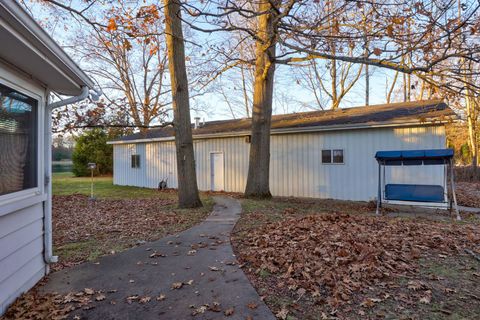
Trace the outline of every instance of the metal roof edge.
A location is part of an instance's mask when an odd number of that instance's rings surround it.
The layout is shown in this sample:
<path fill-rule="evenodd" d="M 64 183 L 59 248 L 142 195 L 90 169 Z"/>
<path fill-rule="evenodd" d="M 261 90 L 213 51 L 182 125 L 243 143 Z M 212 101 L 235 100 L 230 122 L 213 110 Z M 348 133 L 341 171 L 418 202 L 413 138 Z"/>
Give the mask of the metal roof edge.
<path fill-rule="evenodd" d="M 315 126 L 303 127 L 287 128 L 271 129 L 271 135 L 317 132 L 339 131 L 346 130 L 369 129 L 389 127 L 406 127 L 414 125 L 418 125 L 427 126 L 444 124 L 456 121 L 455 117 L 450 117 L 444 120 L 431 119 L 424 121 L 415 121 L 411 122 L 393 121 L 371 124 L 364 123 L 364 124 L 339 125 L 323 126 L 325 127 Z M 193 139 L 196 140 L 217 138 L 236 137 L 248 136 L 252 133 L 249 131 L 233 131 L 235 132 L 205 134 L 193 135 Z M 125 140 L 109 141 L 106 143 L 112 145 L 121 144 L 131 144 L 151 142 L 157 142 L 174 141 L 175 137 L 171 135 L 170 137 L 146 138 L 131 140 Z"/>

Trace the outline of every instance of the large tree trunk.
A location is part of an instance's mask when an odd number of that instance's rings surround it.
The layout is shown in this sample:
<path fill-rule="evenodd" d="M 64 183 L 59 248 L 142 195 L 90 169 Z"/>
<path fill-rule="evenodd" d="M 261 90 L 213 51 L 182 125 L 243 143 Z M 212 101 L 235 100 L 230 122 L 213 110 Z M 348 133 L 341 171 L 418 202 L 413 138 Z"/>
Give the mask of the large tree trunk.
<path fill-rule="evenodd" d="M 472 158 L 472 165 L 475 171 L 477 170 L 478 160 L 478 154 L 477 131 L 477 114 L 475 106 L 475 102 L 472 96 L 471 90 L 469 90 L 467 85 L 467 93 L 465 98 L 467 119 L 467 125 L 469 137 L 469 144 L 471 148 Z"/>
<path fill-rule="evenodd" d="M 190 208 L 202 206 L 199 196 L 196 177 L 193 143 L 190 114 L 188 84 L 185 62 L 184 42 L 181 22 L 180 17 L 180 9 L 179 0 L 164 0 L 165 8 L 165 17 L 167 46 L 172 93 L 172 98 L 174 114 L 174 121 L 177 167 L 179 208 Z"/>
<path fill-rule="evenodd" d="M 249 167 L 246 187 L 245 192 L 245 196 L 255 198 L 267 198 L 271 197 L 269 186 L 270 143 L 270 133 L 272 109 L 273 85 L 275 65 L 273 60 L 275 56 L 275 44 L 274 26 L 275 10 L 270 10 L 271 6 L 269 1 L 261 1 L 259 4 L 259 12 L 267 12 L 259 17 L 256 47 L 256 54 L 255 77 L 253 103 L 251 140 L 249 160 Z"/>

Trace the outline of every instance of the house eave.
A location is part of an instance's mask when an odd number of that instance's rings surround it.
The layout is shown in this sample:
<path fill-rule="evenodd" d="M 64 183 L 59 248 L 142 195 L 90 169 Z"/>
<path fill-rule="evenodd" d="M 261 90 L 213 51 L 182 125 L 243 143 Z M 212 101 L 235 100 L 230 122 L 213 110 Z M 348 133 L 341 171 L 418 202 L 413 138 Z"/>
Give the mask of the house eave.
<path fill-rule="evenodd" d="M 305 127 L 285 128 L 271 129 L 271 135 L 284 134 L 306 133 L 315 132 L 341 131 L 346 130 L 371 129 L 377 128 L 396 127 L 424 126 L 441 125 L 456 121 L 456 117 L 449 117 L 441 120 L 435 119 L 428 119 L 424 121 L 411 121 L 407 122 L 403 121 L 393 121 L 381 123 L 367 124 L 369 123 L 355 124 L 350 124 L 322 126 L 313 126 Z M 236 131 L 234 132 L 228 132 L 193 135 L 193 139 L 196 140 L 233 137 L 241 137 L 250 135 L 251 131 Z M 151 142 L 158 142 L 175 141 L 174 135 L 169 137 L 149 138 L 130 140 L 108 141 L 107 144 L 115 145 L 126 144 L 146 143 Z"/>
<path fill-rule="evenodd" d="M 30 76 L 51 90 L 64 95 L 77 95 L 81 92 L 83 85 L 93 89 L 95 84 L 78 66 L 49 35 L 16 1 L 0 1 L 0 30 L 7 39 L 16 39 L 16 41 L 10 41 L 10 48 L 5 48 L 4 52 L 0 51 L 0 58 L 5 62 L 14 66 Z M 40 61 L 48 65 L 48 69 L 39 69 L 38 65 Z M 31 66 L 35 64 L 38 66 Z"/>

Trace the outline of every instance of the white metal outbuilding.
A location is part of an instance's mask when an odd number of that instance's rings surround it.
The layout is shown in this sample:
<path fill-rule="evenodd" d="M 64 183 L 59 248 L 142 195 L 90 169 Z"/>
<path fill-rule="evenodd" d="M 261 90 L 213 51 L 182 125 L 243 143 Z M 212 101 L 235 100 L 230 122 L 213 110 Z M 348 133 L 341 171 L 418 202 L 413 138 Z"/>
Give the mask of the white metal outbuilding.
<path fill-rule="evenodd" d="M 377 165 L 374 155 L 379 150 L 437 149 L 446 147 L 445 124 L 456 118 L 454 112 L 442 101 L 420 101 L 418 102 L 400 103 L 326 111 L 319 111 L 273 116 L 271 138 L 270 188 L 273 195 L 367 201 L 375 199 L 377 192 Z M 249 133 L 250 119 L 230 120 L 206 122 L 193 130 L 196 168 L 199 190 L 243 192 L 245 187 L 249 160 Z M 156 188 L 161 180 L 167 180 L 168 187 L 177 188 L 175 145 L 172 128 L 161 128 L 120 138 L 110 142 L 114 147 L 114 184 Z M 420 180 L 424 183 L 442 184 L 444 179 L 443 169 L 438 167 L 393 167 L 387 173 L 387 177 L 401 183 L 414 183 Z"/>
<path fill-rule="evenodd" d="M 4 313 L 7 307 L 21 294 L 29 289 L 49 271 L 48 264 L 55 261 L 52 252 L 51 187 L 51 108 L 86 98 L 94 84 L 16 1 L 0 1 L 0 174 L 0 316 Z M 50 105 L 48 98 L 51 91 L 74 97 Z"/>

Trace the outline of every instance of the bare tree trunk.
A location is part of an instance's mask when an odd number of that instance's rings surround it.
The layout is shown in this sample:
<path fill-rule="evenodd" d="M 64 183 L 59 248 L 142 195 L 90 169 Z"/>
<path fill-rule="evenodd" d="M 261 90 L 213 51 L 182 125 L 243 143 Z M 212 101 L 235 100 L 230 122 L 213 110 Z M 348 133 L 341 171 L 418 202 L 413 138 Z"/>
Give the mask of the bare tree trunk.
<path fill-rule="evenodd" d="M 422 80 L 422 84 L 421 87 L 417 100 L 423 100 L 423 98 L 425 90 L 425 81 Z"/>
<path fill-rule="evenodd" d="M 267 198 L 271 197 L 269 186 L 270 143 L 270 132 L 272 108 L 273 88 L 275 65 L 273 61 L 276 47 L 274 32 L 274 26 L 275 10 L 271 10 L 270 2 L 265 0 L 259 3 L 259 12 L 266 12 L 259 17 L 256 47 L 256 58 L 252 118 L 252 129 L 249 162 L 249 168 L 245 192 L 245 196 L 256 198 Z"/>
<path fill-rule="evenodd" d="M 369 106 L 370 79 L 369 74 L 369 66 L 370 65 L 366 64 L 364 65 L 365 69 L 365 106 Z M 364 51 L 365 59 L 367 59 L 368 55 L 368 44 L 369 46 L 367 35 L 368 31 L 365 13 L 364 14 L 363 20 L 364 26 Z"/>
<path fill-rule="evenodd" d="M 469 137 L 469 143 L 471 148 L 472 158 L 472 165 L 476 171 L 478 162 L 478 154 L 477 131 L 477 123 L 475 105 L 475 101 L 473 101 L 473 97 L 471 95 L 472 93 L 467 84 L 467 93 L 465 97 L 466 108 L 467 122 L 468 131 Z"/>
<path fill-rule="evenodd" d="M 369 69 L 369 65 L 367 64 L 365 64 L 365 77 L 366 75 L 365 84 L 365 105 L 368 106 L 369 106 L 369 94 L 370 88 Z"/>
<path fill-rule="evenodd" d="M 332 60 L 331 76 L 332 80 L 331 86 L 332 94 L 332 109 L 334 110 L 338 108 L 339 106 L 340 100 L 338 99 L 337 88 L 337 65 L 336 60 Z M 333 51 L 335 50 L 334 48 Z"/>
<path fill-rule="evenodd" d="M 241 69 L 242 87 L 243 95 L 246 113 L 246 117 L 249 118 L 250 116 L 250 112 L 248 98 L 247 90 L 246 85 L 245 75 L 244 71 L 244 67 L 245 66 L 241 65 Z"/>
<path fill-rule="evenodd" d="M 386 98 L 387 102 L 387 103 L 391 103 L 391 96 L 395 87 L 396 83 L 399 74 L 398 70 L 395 74 L 392 84 L 389 90 Z"/>
<path fill-rule="evenodd" d="M 196 177 L 193 143 L 190 114 L 188 83 L 185 62 L 184 42 L 180 14 L 180 9 L 179 0 L 164 0 L 165 8 L 165 17 L 167 46 L 172 92 L 172 101 L 174 113 L 174 123 L 177 166 L 178 186 L 179 208 L 193 208 L 202 206 L 199 196 Z"/>
<path fill-rule="evenodd" d="M 407 101 L 411 101 L 411 76 L 409 73 L 407 76 Z"/>

